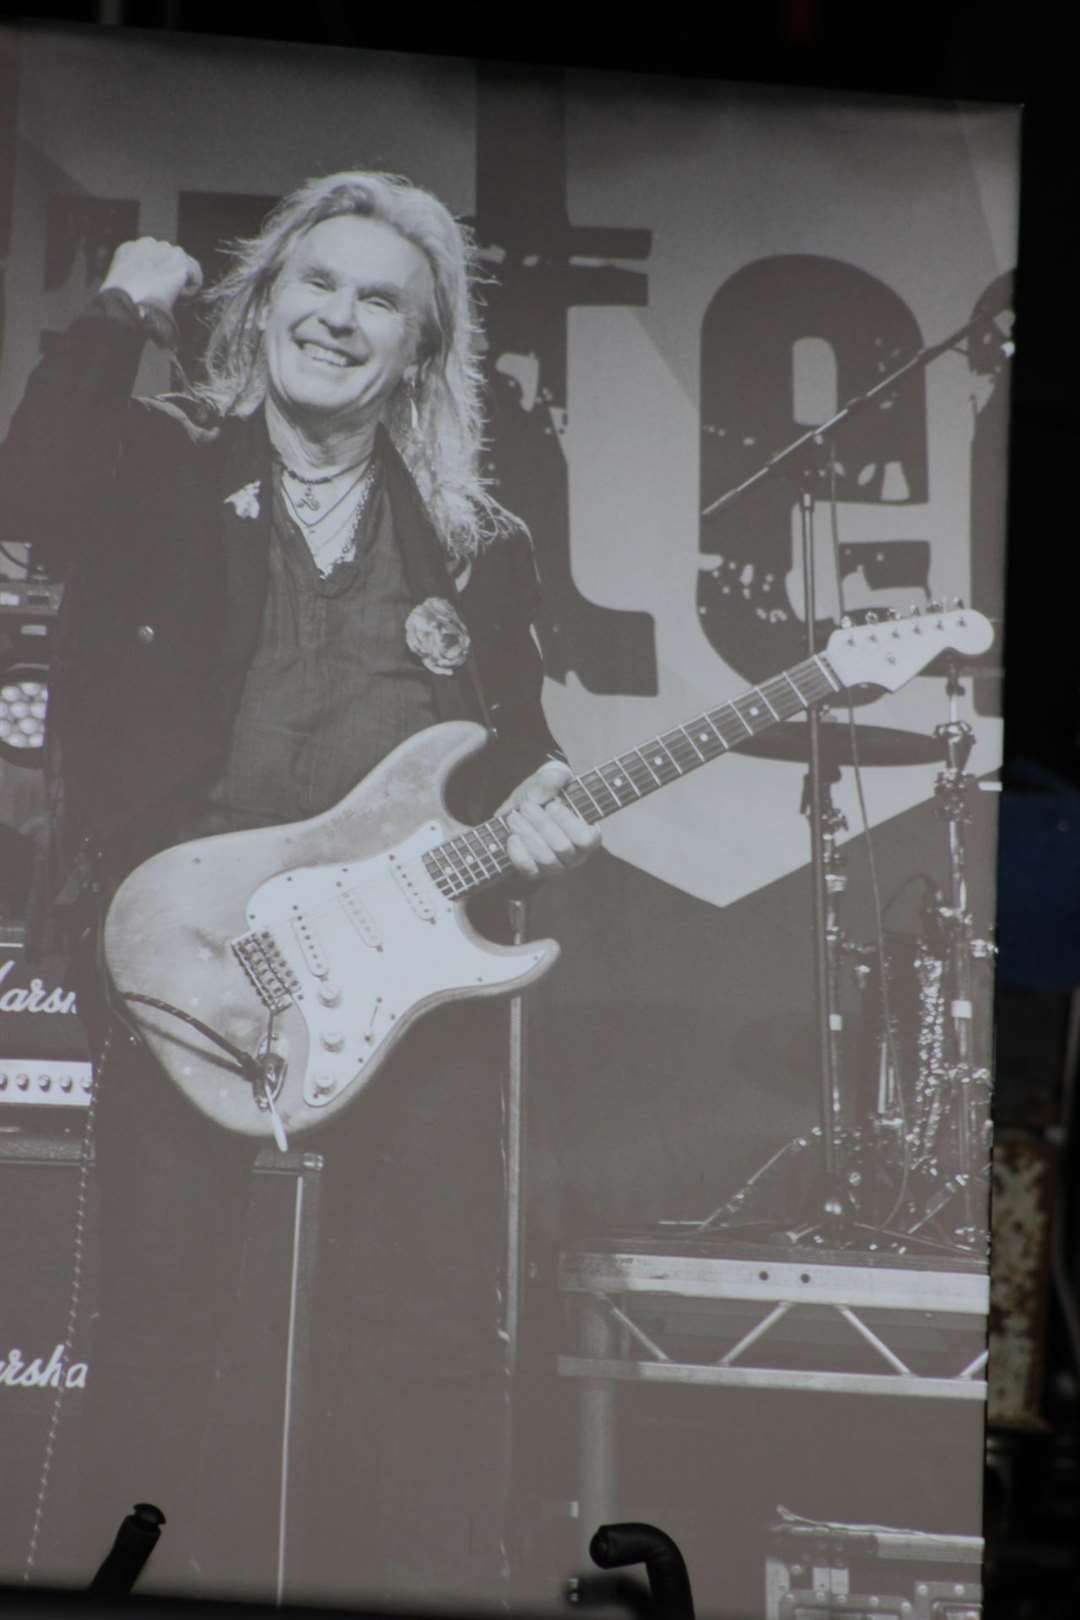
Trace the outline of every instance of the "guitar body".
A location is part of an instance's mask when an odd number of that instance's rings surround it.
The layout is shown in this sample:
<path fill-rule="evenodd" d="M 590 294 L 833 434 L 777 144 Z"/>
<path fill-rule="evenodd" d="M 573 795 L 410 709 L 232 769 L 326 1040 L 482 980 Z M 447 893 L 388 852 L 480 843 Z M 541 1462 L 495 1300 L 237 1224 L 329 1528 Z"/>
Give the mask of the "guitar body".
<path fill-rule="evenodd" d="M 446 811 L 443 788 L 453 771 L 485 744 L 485 731 L 471 722 L 451 722 L 427 729 L 402 744 L 334 808 L 306 822 L 208 837 L 163 852 L 137 868 L 120 887 L 107 914 L 104 939 L 107 965 L 118 992 L 156 998 L 201 1021 L 244 1052 L 267 1060 L 277 1114 L 290 1137 L 324 1124 L 359 1094 L 412 1023 L 427 1010 L 463 997 L 511 994 L 545 974 L 559 953 L 553 940 L 508 947 L 486 940 L 471 926 L 462 900 L 446 897 L 424 864 L 423 854 L 464 830 Z M 203 1113 L 231 1130 L 258 1137 L 273 1135 L 272 1117 L 228 1053 L 174 1014 L 129 1000 L 129 1016 L 169 1076 Z"/>

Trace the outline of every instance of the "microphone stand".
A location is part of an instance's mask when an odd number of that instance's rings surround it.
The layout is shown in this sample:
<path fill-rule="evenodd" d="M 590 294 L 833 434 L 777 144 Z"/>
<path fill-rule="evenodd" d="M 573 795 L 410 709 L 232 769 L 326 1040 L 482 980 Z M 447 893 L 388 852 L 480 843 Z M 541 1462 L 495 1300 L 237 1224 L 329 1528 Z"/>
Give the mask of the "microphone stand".
<path fill-rule="evenodd" d="M 810 831 L 815 993 L 817 1019 L 822 1139 L 822 1174 L 813 1224 L 798 1233 L 797 1241 L 824 1227 L 835 1241 L 841 1234 L 836 1230 L 847 1210 L 841 1177 L 838 1131 L 842 1105 L 842 1019 L 838 1004 L 838 976 L 835 947 L 837 930 L 828 867 L 832 863 L 838 818 L 831 801 L 830 784 L 824 780 L 820 730 L 822 706 L 813 703 L 807 711 L 809 766 L 804 786 L 803 805 Z M 814 498 L 806 475 L 799 502 L 807 655 L 816 655 L 816 601 L 813 538 Z"/>
<path fill-rule="evenodd" d="M 932 361 L 994 322 L 1000 310 L 987 312 L 961 327 L 936 344 L 926 346 L 863 393 L 853 397 L 824 422 L 810 427 L 777 452 L 752 473 L 703 508 L 699 517 L 709 518 L 729 505 L 790 460 L 798 458 L 803 451 L 822 444 L 824 437 L 871 403 L 884 397 L 901 382 L 925 369 Z M 1002 339 L 1005 352 L 1012 353 L 1012 340 Z"/>

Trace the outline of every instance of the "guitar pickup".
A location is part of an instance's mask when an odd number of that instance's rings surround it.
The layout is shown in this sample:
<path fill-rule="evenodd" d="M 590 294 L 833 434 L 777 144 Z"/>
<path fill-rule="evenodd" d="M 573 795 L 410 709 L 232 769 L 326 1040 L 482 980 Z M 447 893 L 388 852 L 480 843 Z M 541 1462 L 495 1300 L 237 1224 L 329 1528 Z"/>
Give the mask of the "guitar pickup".
<path fill-rule="evenodd" d="M 341 884 L 339 898 L 346 915 L 366 945 L 374 949 L 381 949 L 382 943 L 381 931 L 374 915 L 364 903 L 356 889 L 350 889 Z"/>
<path fill-rule="evenodd" d="M 299 981 L 268 929 L 243 935 L 230 942 L 231 949 L 259 997 L 270 1012 L 277 1014 L 293 1004 L 300 994 Z"/>
<path fill-rule="evenodd" d="M 429 922 L 435 921 L 435 909 L 414 874 L 414 868 L 406 865 L 392 852 L 388 857 L 389 868 L 398 886 L 411 908 L 420 919 Z"/>
<path fill-rule="evenodd" d="M 325 978 L 327 971 L 327 963 L 318 939 L 308 919 L 298 908 L 293 906 L 292 928 L 295 938 L 310 972 L 317 978 Z"/>

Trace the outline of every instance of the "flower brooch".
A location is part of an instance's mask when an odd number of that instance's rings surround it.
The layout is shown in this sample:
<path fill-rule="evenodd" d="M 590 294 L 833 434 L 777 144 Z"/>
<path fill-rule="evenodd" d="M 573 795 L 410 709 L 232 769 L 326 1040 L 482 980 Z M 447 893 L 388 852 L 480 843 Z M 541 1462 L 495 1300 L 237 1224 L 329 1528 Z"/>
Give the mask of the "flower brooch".
<path fill-rule="evenodd" d="M 232 506 L 238 518 L 247 519 L 257 519 L 260 513 L 259 496 L 261 480 L 256 479 L 225 498 L 225 503 Z"/>
<path fill-rule="evenodd" d="M 448 676 L 464 665 L 469 655 L 471 644 L 467 629 L 453 606 L 443 598 L 429 597 L 412 609 L 406 621 L 405 630 L 407 644 L 411 652 L 434 674 Z"/>

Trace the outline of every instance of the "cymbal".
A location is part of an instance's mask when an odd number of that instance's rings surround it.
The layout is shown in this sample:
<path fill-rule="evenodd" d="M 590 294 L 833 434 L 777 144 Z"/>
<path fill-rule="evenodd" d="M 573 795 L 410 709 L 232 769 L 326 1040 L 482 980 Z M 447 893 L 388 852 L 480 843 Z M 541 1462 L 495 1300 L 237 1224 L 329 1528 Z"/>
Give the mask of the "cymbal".
<path fill-rule="evenodd" d="M 855 753 L 852 752 L 851 729 L 847 723 L 823 722 L 820 727 L 822 762 L 830 767 L 850 765 L 856 761 L 861 766 L 890 766 L 934 763 L 944 760 L 944 745 L 937 737 L 893 728 L 865 725 L 855 725 Z M 810 755 L 809 725 L 801 721 L 789 721 L 736 745 L 736 751 L 766 759 L 808 763 Z"/>

